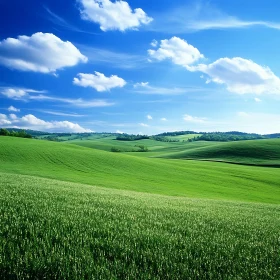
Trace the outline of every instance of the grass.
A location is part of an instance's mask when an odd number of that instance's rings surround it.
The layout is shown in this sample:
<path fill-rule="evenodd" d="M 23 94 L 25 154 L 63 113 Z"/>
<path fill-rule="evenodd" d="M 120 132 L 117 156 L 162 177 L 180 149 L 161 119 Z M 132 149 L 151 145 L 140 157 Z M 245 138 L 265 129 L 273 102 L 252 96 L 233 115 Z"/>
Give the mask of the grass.
<path fill-rule="evenodd" d="M 153 158 L 144 158 L 123 154 L 107 152 L 63 143 L 59 143 L 37 140 L 8 137 L 0 137 L 0 171 L 8 173 L 31 175 L 104 187 L 130 190 L 167 195 L 217 199 L 272 203 L 280 203 L 279 169 L 275 168 L 253 167 L 207 162 L 174 160 Z"/>
<path fill-rule="evenodd" d="M 0 279 L 216 279 L 280 279 L 279 235 L 280 229 L 280 209 L 278 205 L 217 201 L 164 196 L 101 188 L 29 176 L 0 173 Z"/>
<path fill-rule="evenodd" d="M 237 163 L 256 165 L 280 166 L 280 139 L 266 139 L 262 140 L 253 140 L 233 142 L 221 143 L 216 143 L 213 145 L 206 146 L 173 153 L 169 153 L 161 156 L 165 158 L 178 159 L 198 159 L 230 162 Z"/>

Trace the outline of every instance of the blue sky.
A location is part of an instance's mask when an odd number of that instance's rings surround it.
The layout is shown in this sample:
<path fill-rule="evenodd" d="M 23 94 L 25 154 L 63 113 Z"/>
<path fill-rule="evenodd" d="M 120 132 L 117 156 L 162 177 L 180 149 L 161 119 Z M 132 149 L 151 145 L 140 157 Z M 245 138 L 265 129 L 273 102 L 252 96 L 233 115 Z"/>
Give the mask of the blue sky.
<path fill-rule="evenodd" d="M 149 1 L 77 0 L 62 1 L 52 0 L 0 1 L 0 127 L 15 127 L 54 132 L 115 132 L 155 134 L 167 131 L 185 130 L 206 131 L 227 131 L 236 130 L 248 132 L 267 133 L 280 132 L 280 64 L 278 58 L 280 54 L 280 4 L 278 0 L 256 1 L 194 0 L 190 1 L 174 0 Z"/>

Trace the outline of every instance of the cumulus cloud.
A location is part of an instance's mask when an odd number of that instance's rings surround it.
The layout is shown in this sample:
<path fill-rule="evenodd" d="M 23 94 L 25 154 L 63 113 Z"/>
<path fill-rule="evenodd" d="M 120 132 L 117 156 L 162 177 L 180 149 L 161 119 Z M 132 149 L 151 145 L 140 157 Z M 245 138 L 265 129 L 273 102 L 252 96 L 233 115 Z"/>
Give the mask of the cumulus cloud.
<path fill-rule="evenodd" d="M 151 49 L 147 50 L 150 57 L 156 60 L 161 61 L 168 59 L 169 59 L 175 64 L 183 66 L 187 68 L 194 63 L 203 58 L 204 58 L 204 54 L 203 56 L 198 49 L 191 45 L 186 41 L 180 38 L 176 37 L 173 37 L 170 39 L 161 40 L 159 48 L 157 50 Z"/>
<path fill-rule="evenodd" d="M 206 78 L 206 85 L 212 82 L 214 83 L 226 86 L 227 90 L 230 92 L 241 94 L 280 94 L 280 78 L 275 75 L 269 67 L 260 65 L 251 60 L 239 57 L 229 58 L 227 57 L 219 59 L 209 64 L 193 64 L 204 57 L 197 49 L 183 40 L 177 37 L 174 37 L 169 40 L 162 40 L 160 46 L 157 50 L 148 50 L 150 57 L 160 61 L 167 59 L 169 59 L 175 64 L 185 67 L 188 71 L 195 72 L 201 72 L 200 78 Z M 148 83 L 143 83 L 135 85 L 149 88 Z"/>
<path fill-rule="evenodd" d="M 151 115 L 147 115 L 147 119 L 150 120 L 154 119 L 153 118 Z"/>
<path fill-rule="evenodd" d="M 3 115 L 5 114 L 0 114 L 0 124 L 4 127 L 14 127 L 28 129 L 39 130 L 49 132 L 73 132 L 77 133 L 92 132 L 90 129 L 86 129 L 80 126 L 79 124 L 67 121 L 47 121 L 40 119 L 35 116 L 31 114 L 26 115 L 22 117 L 18 117 L 14 114 L 10 114 L 9 116 Z"/>
<path fill-rule="evenodd" d="M 15 108 L 14 106 L 10 106 L 8 109 L 9 112 L 20 112 L 20 109 Z"/>
<path fill-rule="evenodd" d="M 183 117 L 184 120 L 188 122 L 195 123 L 205 123 L 207 119 L 206 118 L 202 118 L 193 116 L 187 114 L 186 113 Z"/>
<path fill-rule="evenodd" d="M 259 98 L 254 98 L 255 102 L 260 102 L 263 101 Z"/>
<path fill-rule="evenodd" d="M 94 74 L 89 74 L 81 73 L 77 74 L 78 78 L 74 78 L 73 83 L 78 86 L 85 87 L 91 87 L 95 89 L 99 92 L 108 91 L 113 88 L 119 87 L 123 88 L 126 84 L 126 81 L 116 75 L 113 75 L 109 77 L 107 77 L 103 74 L 99 72 L 94 72 Z"/>
<path fill-rule="evenodd" d="M 28 71 L 44 73 L 55 73 L 59 69 L 74 66 L 81 62 L 87 62 L 88 58 L 81 54 L 79 50 L 69 41 L 63 41 L 53 34 L 38 32 L 29 37 L 30 36 L 18 36 L 18 38 L 8 38 L 0 42 L 0 64 L 1 64 L 9 68 L 24 71 Z"/>
<path fill-rule="evenodd" d="M 166 118 L 162 118 L 159 120 L 163 121 L 167 121 L 167 119 Z"/>
<path fill-rule="evenodd" d="M 83 19 L 91 21 L 96 23 L 100 25 L 100 29 L 103 31 L 113 30 L 117 30 L 124 31 L 128 29 L 132 29 L 137 30 L 137 28 L 144 24 L 145 25 L 150 23 L 153 19 L 146 14 L 141 8 L 137 8 L 132 10 L 128 3 L 124 1 L 118 1 L 112 2 L 109 0 L 79 0 L 81 7 L 81 15 Z"/>
<path fill-rule="evenodd" d="M 209 76 L 209 81 L 219 84 L 224 84 L 228 91 L 235 93 L 244 94 L 248 93 L 263 94 L 267 93 L 280 94 L 280 79 L 272 72 L 270 68 L 263 66 L 259 65 L 251 60 L 243 59 L 245 58 L 236 57 L 234 58 L 221 58 L 214 62 L 208 65 L 204 64 L 199 64 L 201 65 L 191 67 L 191 71 L 199 71 L 204 73 Z"/>

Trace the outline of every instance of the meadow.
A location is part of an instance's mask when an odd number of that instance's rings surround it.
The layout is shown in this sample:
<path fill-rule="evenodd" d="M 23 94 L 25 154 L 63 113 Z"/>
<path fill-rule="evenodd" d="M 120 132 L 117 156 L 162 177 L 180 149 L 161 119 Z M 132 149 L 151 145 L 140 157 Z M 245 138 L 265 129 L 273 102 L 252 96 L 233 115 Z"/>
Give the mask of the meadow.
<path fill-rule="evenodd" d="M 280 203 L 279 140 L 252 140 L 233 143 L 199 142 L 161 142 L 149 139 L 129 142 L 117 141 L 112 136 L 59 142 L 8 137 L 0 137 L 0 279 L 280 279 L 280 272 Z M 130 150 L 135 144 L 148 146 L 148 152 L 134 152 Z M 123 151 L 117 154 L 110 151 L 111 144 L 118 145 Z M 225 163 L 232 160 L 235 164 Z"/>

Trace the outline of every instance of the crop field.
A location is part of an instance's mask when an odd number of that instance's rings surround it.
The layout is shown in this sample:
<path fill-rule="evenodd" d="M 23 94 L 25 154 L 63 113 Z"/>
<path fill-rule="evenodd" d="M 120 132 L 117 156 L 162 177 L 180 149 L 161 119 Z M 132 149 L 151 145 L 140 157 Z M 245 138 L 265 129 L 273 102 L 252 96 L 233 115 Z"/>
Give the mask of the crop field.
<path fill-rule="evenodd" d="M 1 279 L 279 279 L 280 275 L 279 235 L 280 229 L 280 206 L 276 205 L 217 201 L 164 196 L 101 188 L 35 177 L 0 173 L 0 229 L 0 271 Z"/>
<path fill-rule="evenodd" d="M 56 142 L 10 137 L 0 137 L 0 279 L 276 279 L 280 279 L 280 176 L 278 165 L 280 141 L 276 140 L 241 141 L 237 143 L 180 142 L 168 143 L 151 140 L 143 140 L 128 142 L 115 140 L 111 137 Z M 111 152 L 109 148 L 116 141 L 124 150 L 143 143 L 149 148 L 149 152 Z M 201 161 L 201 159 L 212 160 L 234 161 L 243 165 L 209 161 Z M 255 166 L 244 165 L 244 163 L 259 165 Z M 183 160 L 192 158 L 196 160 Z"/>

